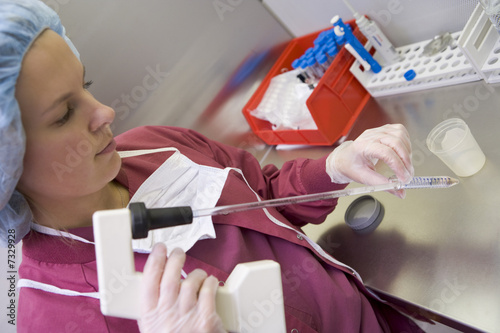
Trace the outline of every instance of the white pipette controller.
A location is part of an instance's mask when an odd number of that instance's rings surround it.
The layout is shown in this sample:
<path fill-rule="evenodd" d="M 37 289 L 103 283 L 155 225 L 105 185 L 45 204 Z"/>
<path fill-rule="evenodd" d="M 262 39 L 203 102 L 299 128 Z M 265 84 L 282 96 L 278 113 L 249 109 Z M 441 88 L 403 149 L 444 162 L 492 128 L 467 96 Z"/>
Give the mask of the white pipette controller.
<path fill-rule="evenodd" d="M 137 210 L 147 218 L 150 210 L 142 213 L 143 203 L 133 203 L 132 209 L 125 208 L 121 209 L 97 211 L 93 216 L 93 225 L 101 312 L 105 315 L 130 319 L 140 319 L 140 297 L 142 278 L 143 273 L 136 271 L 132 246 L 132 227 Z M 270 260 L 262 260 L 237 265 L 227 279 L 223 287 L 218 287 L 216 297 L 216 310 L 222 321 L 224 328 L 231 332 L 241 332 L 264 333 L 270 332 L 285 333 L 286 329 L 280 266 L 277 262 Z M 180 215 L 176 213 L 181 220 L 181 225 L 186 223 L 181 211 Z"/>

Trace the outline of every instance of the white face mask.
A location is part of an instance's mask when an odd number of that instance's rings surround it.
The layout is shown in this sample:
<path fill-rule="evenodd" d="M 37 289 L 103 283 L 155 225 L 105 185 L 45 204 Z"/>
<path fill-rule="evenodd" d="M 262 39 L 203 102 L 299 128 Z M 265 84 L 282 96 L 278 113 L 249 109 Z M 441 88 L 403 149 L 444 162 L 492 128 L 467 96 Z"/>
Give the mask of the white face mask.
<path fill-rule="evenodd" d="M 231 168 L 222 169 L 200 165 L 192 161 L 174 148 L 165 148 L 158 150 L 138 151 L 130 152 L 133 156 L 163 151 L 175 151 L 139 188 L 129 202 L 144 202 L 147 208 L 157 208 L 181 206 L 191 206 L 192 209 L 211 208 L 215 206 L 220 197 L 229 172 Z M 216 237 L 214 227 L 210 216 L 194 218 L 192 224 L 153 230 L 149 231 L 147 238 L 132 241 L 133 249 L 139 252 L 150 252 L 155 243 L 162 242 L 167 246 L 168 254 L 177 247 L 187 251 L 199 240 Z M 128 152 L 123 152 L 121 157 L 127 157 Z"/>

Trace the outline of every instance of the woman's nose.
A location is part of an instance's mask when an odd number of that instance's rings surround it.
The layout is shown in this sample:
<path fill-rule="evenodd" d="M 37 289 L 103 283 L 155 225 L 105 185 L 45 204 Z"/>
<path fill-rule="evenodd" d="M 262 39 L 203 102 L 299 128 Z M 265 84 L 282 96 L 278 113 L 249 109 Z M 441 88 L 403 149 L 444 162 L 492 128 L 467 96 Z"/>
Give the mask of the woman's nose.
<path fill-rule="evenodd" d="M 91 131 L 94 132 L 107 125 L 109 126 L 113 121 L 115 117 L 115 111 L 110 107 L 101 103 L 94 99 L 93 108 L 91 117 L 90 128 Z"/>

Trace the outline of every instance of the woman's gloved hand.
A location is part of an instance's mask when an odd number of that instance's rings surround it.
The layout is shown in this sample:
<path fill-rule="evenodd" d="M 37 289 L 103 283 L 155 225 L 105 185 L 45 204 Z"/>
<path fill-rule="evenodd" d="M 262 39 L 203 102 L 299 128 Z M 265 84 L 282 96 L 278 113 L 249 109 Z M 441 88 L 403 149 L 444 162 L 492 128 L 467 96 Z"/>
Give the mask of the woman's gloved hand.
<path fill-rule="evenodd" d="M 166 259 L 167 250 L 164 244 L 160 243 L 155 245 L 145 265 L 141 290 L 141 317 L 138 321 L 140 332 L 167 332 L 171 333 L 190 332 L 201 332 L 206 333 L 225 332 L 220 317 L 216 314 L 215 303 L 216 292 L 218 285 L 218 280 L 212 276 L 208 277 L 205 271 L 198 269 L 193 271 L 181 282 L 181 271 L 186 258 L 185 253 L 178 249 L 173 250 L 167 261 Z"/>
<path fill-rule="evenodd" d="M 326 170 L 332 181 L 339 184 L 346 183 L 353 181 L 363 184 L 370 185 L 375 185 L 387 183 L 389 179 L 375 171 L 375 165 L 378 160 L 382 160 L 388 166 L 392 169 L 399 180 L 405 183 L 409 182 L 412 178 L 414 174 L 411 158 L 411 145 L 409 135 L 405 127 L 399 124 L 391 124 L 367 130 L 361 134 L 358 138 L 353 141 L 347 141 L 343 143 L 338 147 L 328 156 L 326 164 Z M 405 194 L 404 190 L 390 192 L 403 199 Z"/>

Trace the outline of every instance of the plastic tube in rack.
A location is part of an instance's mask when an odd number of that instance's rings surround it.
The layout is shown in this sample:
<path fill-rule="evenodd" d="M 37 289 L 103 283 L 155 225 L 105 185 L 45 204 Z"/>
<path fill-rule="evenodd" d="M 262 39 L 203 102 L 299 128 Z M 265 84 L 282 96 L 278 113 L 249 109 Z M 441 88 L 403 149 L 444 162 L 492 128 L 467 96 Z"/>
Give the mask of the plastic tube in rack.
<path fill-rule="evenodd" d="M 315 57 L 317 62 L 323 69 L 326 73 L 327 68 L 328 70 L 329 65 L 327 56 L 323 53 L 319 52 Z"/>
<path fill-rule="evenodd" d="M 336 44 L 333 42 L 326 44 L 326 54 L 330 61 L 331 63 L 335 57 L 338 53 L 338 49 Z"/>

